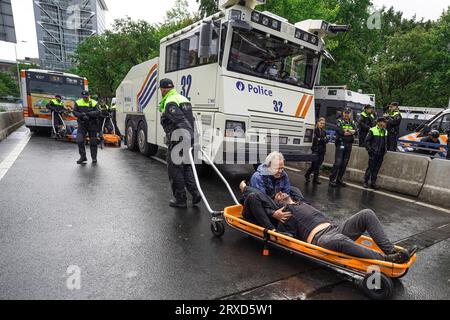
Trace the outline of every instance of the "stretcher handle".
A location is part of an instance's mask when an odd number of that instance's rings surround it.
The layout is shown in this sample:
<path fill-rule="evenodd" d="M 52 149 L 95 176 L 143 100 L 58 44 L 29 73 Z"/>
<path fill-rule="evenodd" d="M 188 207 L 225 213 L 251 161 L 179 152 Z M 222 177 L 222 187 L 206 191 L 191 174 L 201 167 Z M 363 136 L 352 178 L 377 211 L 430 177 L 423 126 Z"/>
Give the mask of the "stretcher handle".
<path fill-rule="evenodd" d="M 193 153 L 194 148 L 192 147 L 191 146 L 189 153 L 189 157 L 194 175 L 195 181 L 200 194 L 206 206 L 208 211 L 212 214 L 218 213 L 220 211 L 216 211 L 212 209 L 201 187 L 201 186 L 195 164 Z M 214 169 L 217 174 L 221 179 L 227 188 L 236 205 L 239 205 L 239 203 L 227 180 L 225 178 L 208 156 L 203 150 L 200 150 L 207 163 L 208 164 Z"/>

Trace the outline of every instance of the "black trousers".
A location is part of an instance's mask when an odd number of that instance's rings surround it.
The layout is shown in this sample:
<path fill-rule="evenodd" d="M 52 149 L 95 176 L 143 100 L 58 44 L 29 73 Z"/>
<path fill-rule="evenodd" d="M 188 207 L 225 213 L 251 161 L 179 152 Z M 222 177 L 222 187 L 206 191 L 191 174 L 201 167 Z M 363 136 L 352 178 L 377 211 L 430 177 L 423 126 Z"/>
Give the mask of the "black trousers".
<path fill-rule="evenodd" d="M 365 182 L 367 183 L 372 182 L 370 183 L 375 184 L 377 180 L 378 174 L 382 166 L 384 159 L 385 154 L 371 154 L 373 155 L 369 155 L 369 163 L 368 168 L 366 171 L 365 178 Z"/>
<path fill-rule="evenodd" d="M 112 110 L 111 113 L 112 121 L 115 127 L 116 133 L 116 135 L 121 136 L 122 136 L 122 135 L 119 128 L 118 129 L 116 118 L 116 114 L 117 114 L 116 110 Z"/>
<path fill-rule="evenodd" d="M 400 135 L 396 134 L 389 133 L 387 140 L 388 140 L 388 151 L 397 152 L 397 151 L 399 136 Z"/>
<path fill-rule="evenodd" d="M 63 124 L 59 114 L 58 113 L 53 111 L 52 113 L 53 121 L 53 125 L 55 129 L 56 132 L 54 133 L 58 133 L 59 131 L 59 126 L 61 126 Z"/>
<path fill-rule="evenodd" d="M 319 180 L 320 170 L 321 167 L 324 161 L 326 152 L 315 153 L 316 157 L 317 155 L 317 160 L 313 162 L 312 162 L 311 166 L 307 172 L 306 175 L 308 177 L 312 174 L 314 174 L 314 180 Z"/>
<path fill-rule="evenodd" d="M 368 134 L 368 131 L 362 131 L 362 129 L 359 133 L 359 147 L 365 147 L 365 141 Z"/>
<path fill-rule="evenodd" d="M 172 154 L 172 148 L 169 148 L 167 156 L 167 163 L 169 180 L 170 182 L 172 191 L 175 198 L 179 203 L 184 203 L 187 201 L 186 188 L 191 195 L 195 197 L 200 195 L 196 185 L 191 165 L 183 163 L 184 164 L 175 164 L 172 158 L 174 156 L 179 156 Z"/>
<path fill-rule="evenodd" d="M 341 143 L 336 145 L 335 164 L 334 164 L 330 178 L 330 182 L 342 181 L 344 174 L 345 174 L 352 151 L 352 147 L 353 147 L 351 143 Z"/>
<path fill-rule="evenodd" d="M 268 215 L 272 213 L 278 209 L 273 201 L 266 194 L 259 192 L 251 192 L 245 199 L 243 215 L 244 219 L 248 221 L 256 224 L 266 229 L 271 230 L 278 229 L 279 223 Z"/>
<path fill-rule="evenodd" d="M 77 142 L 79 150 L 79 153 L 81 157 L 86 158 L 86 150 L 85 145 L 86 137 L 89 136 L 90 140 L 90 147 L 91 155 L 92 159 L 97 159 L 98 146 L 97 135 L 98 130 L 97 129 L 93 129 L 86 126 L 81 126 L 79 125 L 78 129 L 77 138 Z"/>
<path fill-rule="evenodd" d="M 340 252 L 355 257 L 366 259 L 371 259 L 385 261 L 385 256 L 374 250 L 368 248 L 355 242 L 365 233 L 367 232 L 382 251 L 386 254 L 392 254 L 396 249 L 385 233 L 381 224 L 377 216 L 372 210 L 367 209 L 360 212 L 349 219 L 339 226 L 333 225 L 320 235 L 320 234 L 314 239 L 313 244 L 336 252 Z"/>

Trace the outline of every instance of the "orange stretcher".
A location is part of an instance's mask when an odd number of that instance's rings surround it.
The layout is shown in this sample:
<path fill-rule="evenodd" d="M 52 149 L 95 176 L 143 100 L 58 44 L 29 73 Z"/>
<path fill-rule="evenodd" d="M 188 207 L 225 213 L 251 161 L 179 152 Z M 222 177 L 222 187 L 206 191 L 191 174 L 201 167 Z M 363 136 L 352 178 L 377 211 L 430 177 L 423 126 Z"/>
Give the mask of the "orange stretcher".
<path fill-rule="evenodd" d="M 122 138 L 116 134 L 116 128 L 110 114 L 108 114 L 104 119 L 102 127 L 102 132 L 103 144 L 106 145 L 114 146 L 120 148 L 121 146 Z M 112 132 L 107 132 L 106 128 L 107 122 L 108 121 L 109 121 L 112 127 Z"/>
<path fill-rule="evenodd" d="M 224 220 L 231 227 L 264 242 L 264 247 L 263 254 L 269 256 L 269 245 L 273 245 L 289 251 L 327 267 L 337 272 L 348 280 L 358 285 L 369 298 L 377 300 L 388 299 L 393 295 L 394 287 L 393 279 L 399 279 L 405 276 L 410 268 L 416 260 L 417 256 L 415 253 L 411 258 L 410 261 L 404 264 L 396 264 L 383 261 L 362 259 L 349 256 L 342 253 L 331 251 L 296 239 L 279 233 L 267 230 L 244 219 L 242 214 L 243 210 L 243 206 L 239 204 L 230 186 L 225 178 L 205 153 L 201 151 L 203 158 L 215 171 L 223 181 L 235 203 L 235 205 L 226 208 L 222 211 L 216 211 L 212 209 L 202 190 L 193 158 L 191 148 L 190 158 L 197 186 L 205 204 L 212 217 L 211 230 L 216 237 L 222 237 L 225 232 Z M 372 239 L 363 235 L 362 237 L 355 242 L 377 251 L 382 252 Z"/>

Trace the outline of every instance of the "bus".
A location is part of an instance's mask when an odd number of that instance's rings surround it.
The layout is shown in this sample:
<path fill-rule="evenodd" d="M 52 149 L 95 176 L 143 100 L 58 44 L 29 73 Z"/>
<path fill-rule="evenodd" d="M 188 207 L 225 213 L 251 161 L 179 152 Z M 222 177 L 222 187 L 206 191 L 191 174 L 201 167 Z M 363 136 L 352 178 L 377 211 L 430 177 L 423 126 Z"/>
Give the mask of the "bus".
<path fill-rule="evenodd" d="M 46 107 L 50 99 L 52 99 L 57 95 L 62 95 L 64 103 L 68 110 L 73 110 L 75 101 L 80 97 L 82 90 L 88 90 L 88 83 L 87 79 L 79 76 L 67 73 L 45 70 L 40 70 L 30 69 L 21 71 L 21 83 L 24 119 L 27 127 L 33 132 L 42 129 L 48 129 L 52 128 L 51 113 Z M 70 115 L 64 117 L 67 126 L 73 127 L 77 127 L 76 118 Z"/>
<path fill-rule="evenodd" d="M 137 150 L 146 155 L 155 155 L 160 147 L 165 148 L 163 129 L 160 125 L 160 114 L 157 107 L 162 98 L 158 89 L 159 79 L 168 78 L 173 81 L 177 90 L 191 101 L 200 138 L 199 143 L 204 153 L 217 164 L 224 163 L 225 159 L 238 157 L 239 163 L 255 164 L 263 162 L 266 153 L 276 148 L 286 156 L 287 160 L 310 161 L 312 157 L 310 152 L 315 124 L 314 89 L 320 70 L 322 59 L 331 55 L 324 49 L 325 36 L 347 31 L 348 26 L 339 26 L 320 20 L 307 20 L 292 25 L 285 19 L 268 12 L 255 11 L 255 6 L 266 1 L 243 1 L 223 0 L 219 2 L 221 11 L 162 39 L 160 43 L 161 56 L 136 66 L 131 69 L 116 91 L 117 119 L 120 130 L 126 133 L 126 144 L 129 150 Z"/>

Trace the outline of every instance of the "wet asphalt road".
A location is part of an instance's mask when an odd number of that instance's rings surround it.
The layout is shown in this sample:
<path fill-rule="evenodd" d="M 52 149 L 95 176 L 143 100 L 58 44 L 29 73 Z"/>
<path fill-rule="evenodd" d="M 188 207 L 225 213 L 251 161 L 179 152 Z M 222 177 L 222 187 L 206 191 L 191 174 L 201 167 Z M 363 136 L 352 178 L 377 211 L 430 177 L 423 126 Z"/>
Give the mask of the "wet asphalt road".
<path fill-rule="evenodd" d="M 99 165 L 76 166 L 77 148 L 75 144 L 54 141 L 44 136 L 33 136 L 17 160 L 0 183 L 0 299 L 267 299 L 366 299 L 358 289 L 332 272 L 296 256 L 273 248 L 270 257 L 263 257 L 261 243 L 229 228 L 222 239 L 213 238 L 210 231 L 210 218 L 204 206 L 181 211 L 167 207 L 170 193 L 165 166 L 159 162 L 125 150 L 109 148 L 99 152 Z M 291 172 L 291 181 L 303 190 L 306 197 L 313 205 L 327 213 L 336 222 L 342 221 L 362 209 L 370 208 L 376 211 L 392 240 L 398 241 L 450 223 L 450 214 L 388 197 L 351 188 L 343 190 L 329 190 L 327 183 L 317 187 L 305 186 L 303 178 L 297 173 Z M 396 284 L 395 299 L 450 299 L 450 239 L 442 241 L 421 251 L 418 260 L 407 276 Z M 213 207 L 220 209 L 232 203 L 224 188 L 211 173 L 202 179 L 203 186 Z M 233 186 L 252 175 L 251 166 L 235 166 L 231 168 L 221 168 Z M 74 265 L 81 269 L 81 290 L 68 290 L 66 284 L 68 267 Z M 0 163 L 23 136 L 20 132 L 0 143 Z"/>

